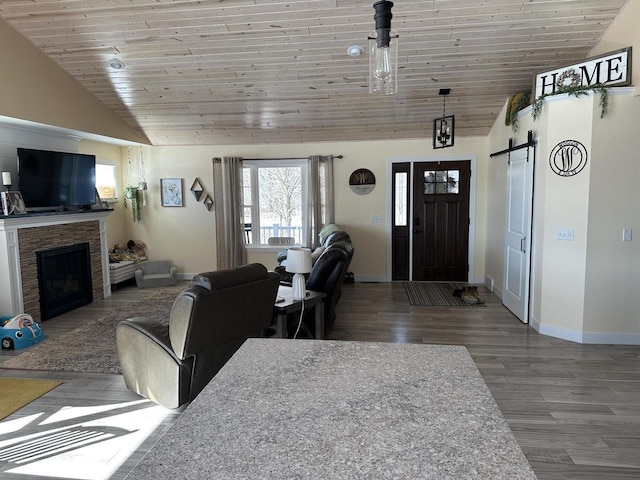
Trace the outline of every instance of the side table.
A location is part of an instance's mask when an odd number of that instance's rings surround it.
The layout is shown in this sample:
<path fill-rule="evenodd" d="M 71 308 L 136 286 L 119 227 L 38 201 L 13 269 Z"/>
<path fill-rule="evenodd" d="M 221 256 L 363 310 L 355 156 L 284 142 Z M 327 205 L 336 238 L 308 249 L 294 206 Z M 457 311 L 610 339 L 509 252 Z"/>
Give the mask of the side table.
<path fill-rule="evenodd" d="M 292 299 L 292 287 L 280 285 L 277 296 L 284 299 L 274 304 L 274 313 L 276 320 L 276 338 L 288 338 L 287 325 L 287 315 L 291 313 L 301 312 L 302 309 L 307 310 L 315 306 L 315 338 L 319 340 L 324 338 L 324 300 L 326 293 L 308 290 L 304 301 Z"/>

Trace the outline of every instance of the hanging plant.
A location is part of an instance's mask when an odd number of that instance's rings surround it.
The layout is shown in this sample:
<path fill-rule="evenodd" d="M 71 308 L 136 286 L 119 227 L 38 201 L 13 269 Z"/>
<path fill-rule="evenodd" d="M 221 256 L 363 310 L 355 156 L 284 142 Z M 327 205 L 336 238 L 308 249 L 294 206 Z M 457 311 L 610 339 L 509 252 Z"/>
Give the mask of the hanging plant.
<path fill-rule="evenodd" d="M 599 104 L 601 112 L 600 113 L 600 118 L 603 118 L 606 114 L 608 110 L 608 91 L 605 85 L 601 84 L 596 84 L 588 86 L 584 86 L 573 83 L 564 84 L 561 82 L 562 76 L 558 79 L 556 92 L 542 95 L 536 98 L 532 105 L 532 116 L 535 121 L 541 115 L 544 102 L 544 98 L 565 93 L 572 96 L 578 97 L 587 95 L 589 91 L 600 94 L 600 99 Z"/>
<path fill-rule="evenodd" d="M 139 196 L 140 196 L 140 192 L 139 187 L 131 185 L 127 185 L 124 190 L 124 209 L 128 208 L 127 205 L 127 199 L 131 202 L 132 217 L 134 222 L 140 222 L 141 218 L 141 206 Z"/>
<path fill-rule="evenodd" d="M 507 109 L 505 119 L 505 125 L 511 125 L 514 132 L 517 132 L 518 128 L 518 115 L 519 111 L 531 104 L 530 98 L 531 96 L 531 90 L 526 90 L 528 91 L 518 93 L 510 98 L 507 104 Z"/>

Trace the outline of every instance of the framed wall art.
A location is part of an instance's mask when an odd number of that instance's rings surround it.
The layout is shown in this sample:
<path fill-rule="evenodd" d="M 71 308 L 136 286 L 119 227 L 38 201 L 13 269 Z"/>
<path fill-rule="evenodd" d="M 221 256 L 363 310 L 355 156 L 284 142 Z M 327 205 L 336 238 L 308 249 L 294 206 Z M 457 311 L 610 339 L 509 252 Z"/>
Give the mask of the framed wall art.
<path fill-rule="evenodd" d="M 13 208 L 13 213 L 18 214 L 26 214 L 27 210 L 24 201 L 20 192 L 18 191 L 8 191 L 7 194 L 10 200 L 11 204 Z"/>
<path fill-rule="evenodd" d="M 183 206 L 183 178 L 163 178 L 161 181 L 161 203 L 163 207 L 179 207 Z"/>

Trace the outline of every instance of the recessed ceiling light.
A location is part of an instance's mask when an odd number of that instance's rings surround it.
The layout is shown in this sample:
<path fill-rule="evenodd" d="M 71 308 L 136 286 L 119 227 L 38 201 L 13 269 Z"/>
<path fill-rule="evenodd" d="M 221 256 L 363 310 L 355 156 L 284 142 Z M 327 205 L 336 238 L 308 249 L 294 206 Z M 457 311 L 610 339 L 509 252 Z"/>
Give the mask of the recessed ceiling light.
<path fill-rule="evenodd" d="M 355 57 L 360 56 L 363 52 L 364 54 L 364 49 L 362 46 L 356 45 L 352 45 L 347 48 L 347 52 L 350 56 Z"/>
<path fill-rule="evenodd" d="M 121 60 L 117 59 L 110 59 L 108 63 L 110 67 L 111 68 L 115 70 L 119 70 L 124 68 L 125 64 Z"/>

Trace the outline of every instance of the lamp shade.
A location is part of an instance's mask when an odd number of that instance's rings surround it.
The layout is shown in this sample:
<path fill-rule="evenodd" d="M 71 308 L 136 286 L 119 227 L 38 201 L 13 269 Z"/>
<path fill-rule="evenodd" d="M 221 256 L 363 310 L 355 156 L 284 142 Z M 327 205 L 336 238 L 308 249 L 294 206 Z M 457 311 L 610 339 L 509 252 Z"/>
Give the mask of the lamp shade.
<path fill-rule="evenodd" d="M 308 248 L 295 247 L 288 249 L 285 270 L 291 273 L 309 273 L 312 269 L 312 265 L 311 250 Z"/>

